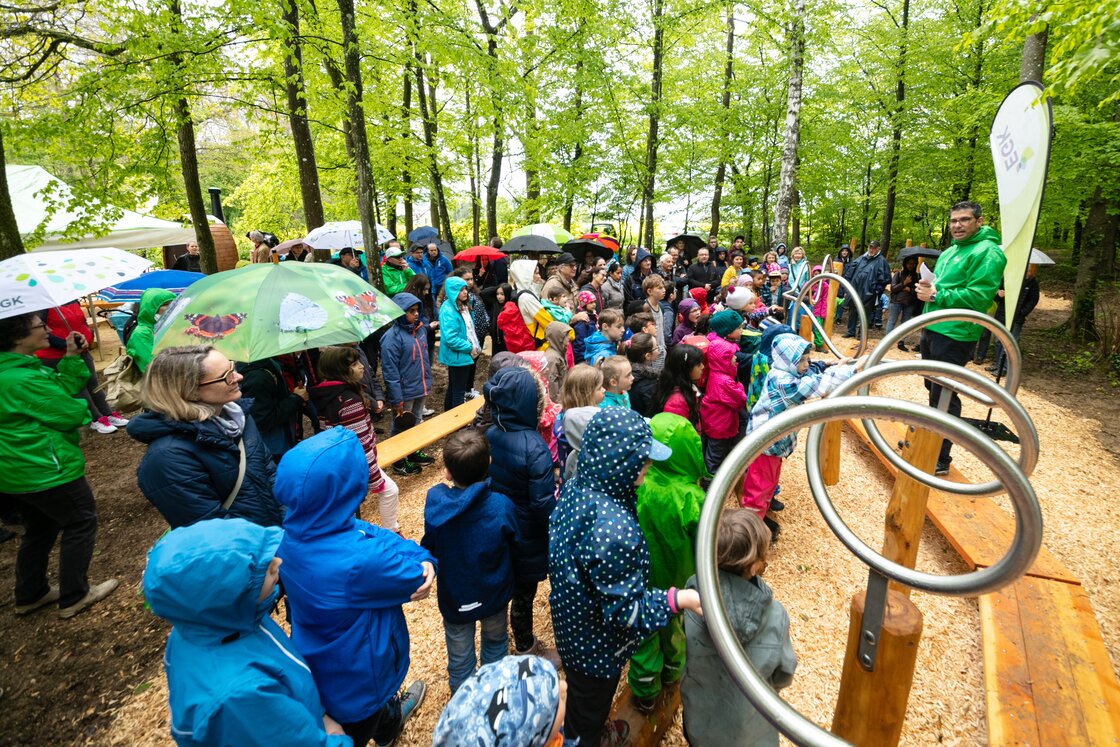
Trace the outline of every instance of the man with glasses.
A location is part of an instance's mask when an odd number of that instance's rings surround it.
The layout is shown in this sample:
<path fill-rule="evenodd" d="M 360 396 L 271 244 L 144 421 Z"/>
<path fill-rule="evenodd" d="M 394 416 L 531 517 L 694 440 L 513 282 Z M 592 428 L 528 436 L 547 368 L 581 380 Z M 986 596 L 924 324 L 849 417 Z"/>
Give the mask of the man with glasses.
<path fill-rule="evenodd" d="M 949 228 L 953 244 L 938 257 L 933 280 L 920 280 L 917 286 L 917 296 L 924 304 L 924 312 L 946 309 L 969 309 L 986 313 L 991 308 L 1003 275 L 1006 259 L 999 245 L 1000 236 L 993 228 L 984 225 L 981 206 L 976 202 L 965 201 L 953 205 L 950 211 Z M 983 328 L 973 323 L 958 320 L 934 323 L 922 331 L 920 349 L 922 360 L 944 361 L 964 367 L 970 359 Z M 943 441 L 935 473 L 942 476 L 950 471 L 952 443 L 947 439 Z M 937 407 L 941 394 L 941 388 L 926 379 L 930 406 Z M 958 394 L 952 393 L 948 413 L 960 417 L 961 403 Z"/>

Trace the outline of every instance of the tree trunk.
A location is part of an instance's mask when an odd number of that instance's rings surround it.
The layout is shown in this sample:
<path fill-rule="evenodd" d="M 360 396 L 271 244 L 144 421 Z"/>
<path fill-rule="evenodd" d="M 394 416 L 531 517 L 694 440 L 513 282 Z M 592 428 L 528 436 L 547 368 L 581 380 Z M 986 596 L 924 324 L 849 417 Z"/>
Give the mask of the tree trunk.
<path fill-rule="evenodd" d="M 769 212 L 773 171 L 773 163 L 769 156 L 764 173 L 764 181 L 761 208 L 762 222 L 760 240 L 764 247 L 768 247 L 771 235 L 771 227 L 769 221 Z"/>
<path fill-rule="evenodd" d="M 1115 249 L 1107 246 L 1108 228 L 1110 220 L 1107 202 L 1103 195 L 1102 187 L 1098 186 L 1089 202 L 1089 209 L 1083 232 L 1081 253 L 1075 285 L 1072 307 L 1072 315 L 1069 321 L 1070 328 L 1074 335 L 1080 339 L 1096 339 L 1097 335 L 1095 313 L 1100 264 L 1105 252 Z"/>
<path fill-rule="evenodd" d="M 805 0 L 793 0 L 793 17 L 790 28 L 790 68 L 786 102 L 786 113 L 778 191 L 770 239 L 772 243 L 787 243 L 787 231 L 794 198 L 799 137 L 805 40 L 804 35 Z"/>
<path fill-rule="evenodd" d="M 565 187 L 566 192 L 563 219 L 563 228 L 570 233 L 573 216 L 576 189 L 573 185 L 579 178 L 579 165 L 583 155 L 583 144 L 584 134 L 582 129 L 583 109 L 583 61 L 581 57 L 576 62 L 574 76 L 575 93 L 573 110 L 573 117 L 579 126 L 568 177 Z"/>
<path fill-rule="evenodd" d="M 469 88 L 466 92 L 466 119 L 468 123 L 469 143 L 468 169 L 469 173 L 469 185 L 471 204 L 472 246 L 480 245 L 480 231 L 481 207 L 479 190 L 480 170 L 478 152 L 477 128 L 475 118 L 472 112 L 470 91 Z"/>
<path fill-rule="evenodd" d="M 969 200 L 975 176 L 976 147 L 978 140 L 978 128 L 974 123 L 970 129 L 964 156 L 965 160 L 965 173 L 962 183 L 953 188 L 953 203 Z M 968 90 L 974 92 L 979 90 L 982 80 L 985 35 L 981 33 L 976 33 L 976 40 L 970 55 L 973 65 L 968 82 Z M 977 13 L 973 29 L 978 31 L 982 27 L 985 8 L 984 2 L 980 1 L 977 6 Z"/>
<path fill-rule="evenodd" d="M 664 33 L 662 20 L 664 0 L 653 0 L 653 23 L 654 29 L 649 126 L 647 138 L 646 169 L 643 196 L 645 211 L 643 243 L 648 249 L 653 246 L 654 226 L 653 218 L 658 146 L 658 136 L 662 88 L 663 49 Z"/>
<path fill-rule="evenodd" d="M 426 148 L 429 156 L 429 170 L 432 183 L 433 201 L 433 221 L 440 230 L 441 238 L 454 245 L 450 222 L 437 155 L 435 138 L 436 126 L 434 119 L 435 101 L 429 101 L 428 96 L 433 89 L 426 90 L 424 80 L 424 66 L 418 52 L 415 67 L 418 99 Z"/>
<path fill-rule="evenodd" d="M 296 154 L 302 204 L 305 216 L 305 224 L 308 231 L 323 225 L 325 221 L 313 139 L 309 124 L 303 66 L 298 0 L 283 0 L 283 19 L 286 26 L 284 40 L 285 53 L 284 60 L 285 86 L 287 97 L 289 122 Z"/>
<path fill-rule="evenodd" d="M 498 236 L 497 212 L 498 192 L 504 155 L 504 114 L 501 95 L 497 82 L 498 69 L 497 35 L 517 11 L 516 3 L 505 8 L 505 16 L 496 24 L 492 22 L 481 0 L 476 0 L 476 5 L 481 25 L 486 36 L 489 61 L 488 71 L 488 85 L 491 95 L 493 114 L 493 141 L 491 157 L 490 172 L 486 190 L 486 211 L 487 233 L 489 237 Z"/>
<path fill-rule="evenodd" d="M 6 177 L 6 162 L 3 144 L 3 128 L 0 126 L 0 260 L 9 258 L 25 252 L 11 200 L 8 183 Z"/>
<path fill-rule="evenodd" d="M 1045 58 L 1048 39 L 1048 27 L 1041 31 L 1026 38 L 1023 47 L 1019 78 L 1020 82 L 1031 81 L 1042 82 L 1045 66 Z"/>
<path fill-rule="evenodd" d="M 720 143 L 721 157 L 716 171 L 711 210 L 711 221 L 710 234 L 718 234 L 720 223 L 720 210 L 724 182 L 726 177 L 726 145 L 731 95 L 731 83 L 733 78 L 734 30 L 734 5 L 728 9 L 727 20 L 727 30 L 726 51 L 723 86 L 721 104 L 723 110 L 720 131 Z"/>
<path fill-rule="evenodd" d="M 366 131 L 359 45 L 355 27 L 354 0 L 337 0 L 340 16 L 346 79 L 347 115 L 357 186 L 356 194 L 357 208 L 365 239 L 366 260 L 371 284 L 383 289 L 380 268 L 380 256 L 375 237 L 375 217 L 373 211 L 373 185 L 372 168 Z"/>
<path fill-rule="evenodd" d="M 864 190 L 864 198 L 862 212 L 862 216 L 860 240 L 860 248 L 866 248 L 867 244 L 867 227 L 869 219 L 871 188 L 872 163 L 870 159 L 866 168 Z"/>
<path fill-rule="evenodd" d="M 405 162 L 401 177 L 403 197 L 403 215 L 406 235 L 414 230 L 413 205 L 413 195 L 411 169 L 411 158 L 410 149 L 405 150 Z M 411 95 L 412 71 L 411 64 L 405 64 L 402 89 L 402 131 L 406 140 L 411 138 Z"/>
<path fill-rule="evenodd" d="M 887 185 L 882 226 L 881 241 L 884 253 L 889 251 L 896 203 L 897 181 L 899 166 L 902 131 L 902 116 L 904 111 L 906 58 L 908 46 L 908 32 L 910 0 L 903 0 L 902 18 L 900 31 L 901 35 L 898 52 L 895 107 L 892 113 L 892 131 L 891 150 L 888 163 Z"/>

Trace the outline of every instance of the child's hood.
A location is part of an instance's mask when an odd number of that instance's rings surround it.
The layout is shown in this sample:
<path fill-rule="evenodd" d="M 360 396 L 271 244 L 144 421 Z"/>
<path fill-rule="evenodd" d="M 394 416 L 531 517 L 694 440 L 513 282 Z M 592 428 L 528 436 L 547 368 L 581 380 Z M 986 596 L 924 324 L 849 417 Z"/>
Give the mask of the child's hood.
<path fill-rule="evenodd" d="M 637 412 L 623 407 L 607 407 L 601 409 L 592 418 L 584 432 L 581 449 L 578 456 L 576 477 L 582 486 L 607 494 L 618 500 L 632 504 L 635 490 L 634 483 L 649 456 L 653 438 L 649 425 Z"/>
<path fill-rule="evenodd" d="M 794 334 L 793 330 L 789 325 L 783 324 L 772 324 L 763 330 L 758 351 L 770 359 L 772 358 L 772 345 L 777 336 L 784 334 Z"/>
<path fill-rule="evenodd" d="M 576 450 L 581 448 L 584 434 L 590 421 L 600 410 L 600 406 L 594 405 L 568 409 L 564 411 L 563 416 L 564 431 L 571 449 Z"/>
<path fill-rule="evenodd" d="M 462 290 L 467 284 L 464 279 L 456 276 L 451 276 L 444 282 L 444 291 L 445 303 L 450 300 L 453 304 L 457 302 L 457 297 Z"/>
<path fill-rule="evenodd" d="M 420 305 L 422 310 L 422 300 L 410 293 L 402 292 L 392 296 L 392 300 L 402 311 L 406 311 L 413 306 Z M 420 323 L 418 318 L 416 323 L 410 324 L 405 313 L 395 320 L 396 324 L 411 332 L 413 327 Z"/>
<path fill-rule="evenodd" d="M 285 530 L 294 540 L 306 540 L 344 531 L 355 525 L 354 513 L 368 491 L 369 469 L 364 452 L 357 436 L 345 427 L 334 427 L 301 442 L 284 454 L 277 468 L 273 491 L 277 500 L 288 508 L 283 524 Z"/>
<path fill-rule="evenodd" d="M 426 497 L 424 514 L 425 524 L 433 528 L 444 526 L 473 507 L 482 503 L 491 493 L 491 481 L 487 479 L 462 488 L 442 484 L 437 484 L 429 490 Z"/>
<path fill-rule="evenodd" d="M 651 464 L 650 473 L 663 475 L 668 479 L 674 481 L 682 481 L 695 484 L 701 479 L 708 476 L 703 457 L 701 438 L 688 419 L 672 413 L 659 413 L 649 420 L 653 438 L 669 447 L 673 454 L 671 459 Z"/>
<path fill-rule="evenodd" d="M 737 368 L 734 355 L 739 350 L 737 345 L 712 332 L 708 336 L 709 344 L 706 354 L 706 360 L 709 373 L 715 372 L 733 378 L 737 375 Z"/>
<path fill-rule="evenodd" d="M 809 343 L 797 335 L 791 334 L 781 334 L 774 338 L 771 350 L 771 368 L 795 376 L 799 376 L 798 365 L 801 358 L 810 347 Z"/>
<path fill-rule="evenodd" d="M 533 282 L 535 268 L 537 264 L 536 260 L 528 259 L 516 260 L 511 263 L 509 273 L 513 283 L 513 287 L 517 290 L 526 290 L 533 291 L 535 295 L 539 292 Z"/>
<path fill-rule="evenodd" d="M 523 430 L 535 431 L 537 427 L 539 390 L 534 376 L 525 368 L 509 367 L 498 371 L 483 387 L 483 393 L 486 400 L 490 405 L 494 424 L 502 430 L 509 432 Z"/>
<path fill-rule="evenodd" d="M 566 350 L 569 341 L 573 332 L 570 326 L 561 322 L 553 321 L 546 326 L 545 333 L 545 339 L 551 349 L 563 355 L 563 351 Z"/>

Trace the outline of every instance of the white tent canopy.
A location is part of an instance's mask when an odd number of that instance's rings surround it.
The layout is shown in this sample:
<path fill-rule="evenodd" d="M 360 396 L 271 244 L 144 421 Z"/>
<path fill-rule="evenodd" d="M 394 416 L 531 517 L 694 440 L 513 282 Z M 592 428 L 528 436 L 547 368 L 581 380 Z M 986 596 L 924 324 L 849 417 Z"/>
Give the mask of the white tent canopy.
<path fill-rule="evenodd" d="M 13 207 L 21 237 L 26 237 L 44 225 L 44 241 L 32 250 L 37 251 L 107 247 L 114 247 L 125 250 L 184 244 L 195 239 L 194 228 L 174 222 L 155 218 L 129 210 L 115 209 L 121 216 L 107 226 L 107 232 L 99 236 L 93 234 L 65 240 L 61 238 L 71 224 L 79 220 L 92 217 L 99 223 L 98 209 L 91 211 L 83 207 L 71 207 L 73 197 L 69 186 L 39 166 L 7 165 L 6 174 Z"/>

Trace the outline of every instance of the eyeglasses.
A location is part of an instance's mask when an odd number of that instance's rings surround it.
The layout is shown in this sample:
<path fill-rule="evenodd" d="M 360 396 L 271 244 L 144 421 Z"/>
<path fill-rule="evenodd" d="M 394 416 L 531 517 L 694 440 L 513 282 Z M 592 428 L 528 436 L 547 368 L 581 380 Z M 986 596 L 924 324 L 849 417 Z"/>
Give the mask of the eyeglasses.
<path fill-rule="evenodd" d="M 30 326 L 30 330 L 43 329 L 48 329 L 48 325 L 44 323 L 40 323 L 38 324 L 34 324 Z"/>
<path fill-rule="evenodd" d="M 965 224 L 970 223 L 977 219 L 974 217 L 969 217 L 965 218 L 951 219 L 950 218 L 949 225 L 961 225 Z"/>
<path fill-rule="evenodd" d="M 231 387 L 237 383 L 235 365 L 231 362 L 230 366 L 223 376 L 218 378 L 206 381 L 200 382 L 198 386 L 200 387 L 224 382 Z"/>

